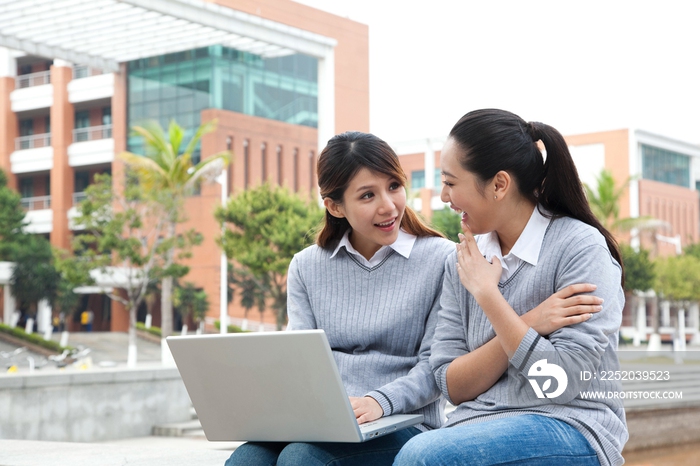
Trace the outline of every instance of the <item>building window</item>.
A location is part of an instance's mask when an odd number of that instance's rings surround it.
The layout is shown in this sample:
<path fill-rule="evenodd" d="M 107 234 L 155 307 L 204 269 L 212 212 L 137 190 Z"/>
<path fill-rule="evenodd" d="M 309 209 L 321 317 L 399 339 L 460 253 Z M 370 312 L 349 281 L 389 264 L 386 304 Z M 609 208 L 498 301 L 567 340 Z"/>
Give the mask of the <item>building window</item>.
<path fill-rule="evenodd" d="M 19 125 L 19 127 L 20 137 L 25 136 L 29 136 L 34 134 L 34 123 L 33 119 L 23 119 L 25 120 L 20 120 Z"/>
<path fill-rule="evenodd" d="M 90 128 L 90 117 L 88 109 L 83 111 L 76 111 L 74 125 L 75 129 Z M 89 131 L 80 131 L 75 133 L 75 142 L 79 142 L 88 141 L 90 136 Z"/>
<path fill-rule="evenodd" d="M 299 149 L 294 147 L 293 156 L 293 188 L 294 192 L 298 192 L 299 186 L 299 166 L 298 162 L 299 156 Z"/>
<path fill-rule="evenodd" d="M 646 179 L 684 187 L 686 188 L 690 187 L 690 157 L 679 153 L 647 145 L 641 144 L 642 162 L 642 178 Z"/>
<path fill-rule="evenodd" d="M 425 178 L 425 170 L 419 170 L 417 171 L 411 171 L 410 189 L 420 189 L 426 187 Z M 441 169 L 435 169 L 434 182 L 434 187 L 439 190 L 442 182 L 441 177 Z"/>
<path fill-rule="evenodd" d="M 185 140 L 189 139 L 200 122 L 200 111 L 208 108 L 223 109 L 298 125 L 317 127 L 318 121 L 318 60 L 310 56 L 295 54 L 278 57 L 265 57 L 217 45 L 197 49 L 136 60 L 128 62 L 127 126 L 130 127 L 145 120 L 156 120 L 165 128 L 170 120 L 174 120 L 186 130 Z M 142 151 L 141 138 L 130 136 L 127 147 L 132 152 Z"/>
<path fill-rule="evenodd" d="M 102 125 L 111 125 L 112 121 L 111 106 L 110 107 L 106 107 L 102 108 Z"/>
<path fill-rule="evenodd" d="M 277 145 L 276 149 L 277 177 L 277 182 L 280 187 L 283 183 L 283 168 L 282 149 L 281 145 Z"/>
<path fill-rule="evenodd" d="M 245 139 L 243 143 L 243 165 L 244 185 L 244 189 L 247 189 L 249 185 L 249 140 Z"/>
<path fill-rule="evenodd" d="M 266 147 L 266 143 L 262 143 L 261 146 L 261 167 L 262 169 L 261 174 L 262 172 L 261 179 L 262 183 L 268 182 L 267 181 L 267 168 Z"/>
<path fill-rule="evenodd" d="M 74 192 L 79 193 L 84 192 L 90 184 L 90 176 L 89 172 L 85 171 L 76 171 L 74 177 Z"/>
<path fill-rule="evenodd" d="M 21 178 L 20 181 L 20 193 L 22 198 L 30 198 L 34 196 L 33 178 Z"/>

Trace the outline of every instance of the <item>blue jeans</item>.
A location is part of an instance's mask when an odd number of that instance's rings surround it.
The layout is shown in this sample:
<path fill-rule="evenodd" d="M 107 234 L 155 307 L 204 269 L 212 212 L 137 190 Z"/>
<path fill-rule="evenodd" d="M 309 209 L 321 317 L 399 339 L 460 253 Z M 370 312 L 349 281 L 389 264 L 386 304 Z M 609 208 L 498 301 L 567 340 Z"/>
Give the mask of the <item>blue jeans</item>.
<path fill-rule="evenodd" d="M 596 453 L 581 433 L 563 421 L 539 415 L 519 415 L 475 424 L 462 425 L 430 431 L 419 435 L 407 442 L 395 459 L 394 466 L 406 466 L 423 465 L 438 466 L 477 465 L 481 466 L 507 464 L 514 465 L 600 466 Z"/>
<path fill-rule="evenodd" d="M 266 442 L 252 442 L 246 443 L 237 448 L 226 462 L 224 466 L 251 466 L 255 465 L 274 466 L 344 466 L 357 465 L 368 466 L 391 465 L 395 456 L 404 444 L 422 431 L 414 427 L 410 427 L 397 432 L 362 443 L 288 443 Z"/>

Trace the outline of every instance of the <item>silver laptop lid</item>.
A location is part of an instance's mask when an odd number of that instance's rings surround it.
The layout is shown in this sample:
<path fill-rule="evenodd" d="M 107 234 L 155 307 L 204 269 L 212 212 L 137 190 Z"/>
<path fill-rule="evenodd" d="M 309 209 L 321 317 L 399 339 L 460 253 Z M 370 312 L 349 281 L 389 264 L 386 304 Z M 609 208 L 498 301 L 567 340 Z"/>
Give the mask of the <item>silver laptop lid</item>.
<path fill-rule="evenodd" d="M 167 341 L 206 435 L 211 441 L 306 441 L 359 442 L 363 440 L 323 330 L 307 330 L 288 332 L 265 332 L 238 334 L 168 337 Z"/>

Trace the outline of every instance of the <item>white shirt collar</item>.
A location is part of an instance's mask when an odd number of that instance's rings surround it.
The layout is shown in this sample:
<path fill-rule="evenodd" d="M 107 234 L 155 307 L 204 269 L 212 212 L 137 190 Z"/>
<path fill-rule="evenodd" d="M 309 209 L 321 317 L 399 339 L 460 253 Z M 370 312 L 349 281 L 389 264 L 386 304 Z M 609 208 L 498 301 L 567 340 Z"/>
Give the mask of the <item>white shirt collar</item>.
<path fill-rule="evenodd" d="M 348 252 L 363 259 L 365 263 L 374 266 L 381 262 L 388 254 L 392 249 L 408 260 L 417 237 L 400 229 L 396 241 L 390 245 L 381 247 L 369 261 L 356 250 L 349 241 L 349 236 L 351 229 L 348 229 L 343 236 L 336 247 L 330 258 L 334 258 L 337 254 L 341 247 L 345 247 Z"/>
<path fill-rule="evenodd" d="M 482 235 L 477 238 L 477 245 L 481 253 L 489 260 L 494 256 L 498 257 L 504 269 L 504 278 L 511 275 L 523 260 L 524 261 L 534 266 L 537 264 L 543 241 L 550 219 L 542 214 L 536 205 L 527 224 L 509 253 L 504 257 L 502 253 L 499 241 L 496 232 L 492 232 Z"/>
<path fill-rule="evenodd" d="M 537 265 L 538 259 L 545 234 L 551 220 L 551 218 L 546 217 L 541 213 L 539 208 L 536 205 L 532 214 L 525 228 L 509 253 L 521 258 L 520 259 L 533 265 Z"/>

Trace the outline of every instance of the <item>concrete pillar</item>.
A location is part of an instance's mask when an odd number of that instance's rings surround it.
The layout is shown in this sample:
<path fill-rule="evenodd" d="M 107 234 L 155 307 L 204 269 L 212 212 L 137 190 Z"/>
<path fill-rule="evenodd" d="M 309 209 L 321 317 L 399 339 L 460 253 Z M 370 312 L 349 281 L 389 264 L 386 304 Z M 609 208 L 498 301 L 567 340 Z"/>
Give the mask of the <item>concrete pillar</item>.
<path fill-rule="evenodd" d="M 16 59 L 11 50 L 0 46 L 0 77 L 11 77 L 13 78 L 17 76 L 17 66 Z"/>
<path fill-rule="evenodd" d="M 112 112 L 112 137 L 114 141 L 115 156 L 112 165 L 112 178 L 114 192 L 123 196 L 125 177 L 125 167 L 124 163 L 117 155 L 127 150 L 127 145 L 128 125 L 127 118 L 127 69 L 126 64 L 120 64 L 120 73 L 115 73 L 114 78 L 114 91 L 111 104 Z"/>
<path fill-rule="evenodd" d="M 333 137 L 336 133 L 335 120 L 335 65 L 334 50 L 331 48 L 324 58 L 318 60 L 318 154 L 325 147 L 329 139 Z"/>
<path fill-rule="evenodd" d="M 3 318 L 4 324 L 12 326 L 12 320 L 16 305 L 15 300 L 11 292 L 11 288 L 9 284 L 5 284 L 3 287 L 3 307 L 4 313 Z"/>
<path fill-rule="evenodd" d="M 127 66 L 123 62 L 120 66 L 120 71 L 114 74 L 114 91 L 111 104 L 112 110 L 112 137 L 114 141 L 115 156 L 112 165 L 112 184 L 115 194 L 123 197 L 125 184 L 125 165 L 118 155 L 127 150 L 127 137 L 128 133 L 127 110 Z M 125 306 L 116 300 L 112 300 L 110 323 L 110 331 L 128 332 L 129 327 L 129 313 Z M 126 296 L 124 291 L 115 289 L 114 292 Z"/>
<path fill-rule="evenodd" d="M 685 309 L 678 309 L 678 351 L 686 351 L 686 336 L 685 313 Z"/>
<path fill-rule="evenodd" d="M 425 188 L 420 188 L 421 209 L 421 213 L 425 220 L 429 222 L 432 217 L 432 206 L 431 206 L 433 194 L 433 189 Z"/>
<path fill-rule="evenodd" d="M 37 324 L 37 332 L 41 333 L 45 332 L 48 328 L 52 326 L 51 318 L 52 316 L 52 309 L 48 301 L 44 300 L 40 300 L 38 303 L 36 320 Z"/>
<path fill-rule="evenodd" d="M 670 315 L 670 302 L 667 300 L 663 300 L 661 303 L 661 326 L 664 327 L 669 327 L 671 322 Z"/>
<path fill-rule="evenodd" d="M 691 345 L 696 345 L 700 344 L 700 307 L 698 302 L 693 302 L 689 307 L 689 323 L 694 333 L 694 334 L 691 340 Z"/>
<path fill-rule="evenodd" d="M 18 123 L 17 118 L 11 107 L 11 101 L 10 96 L 15 88 L 15 80 L 17 69 L 16 60 L 12 55 L 10 50 L 0 46 L 0 132 L 3 136 L 0 140 L 0 168 L 6 173 L 8 180 L 8 186 L 13 189 L 17 190 L 17 181 L 11 170 L 10 156 L 14 150 L 15 139 L 18 135 Z"/>
<path fill-rule="evenodd" d="M 72 206 L 72 196 L 74 189 L 74 169 L 68 165 L 68 147 L 72 142 L 72 133 L 74 126 L 74 106 L 69 102 L 67 85 L 72 79 L 72 66 L 66 66 L 67 62 L 56 61 L 63 66 L 51 65 L 51 81 L 53 88 L 54 102 L 50 112 L 51 124 L 51 140 L 54 156 L 53 168 L 50 175 L 51 179 L 51 207 L 53 211 L 53 227 L 50 235 L 51 245 L 69 250 L 71 237 L 67 212 Z"/>
<path fill-rule="evenodd" d="M 636 304 L 636 330 L 635 335 L 633 340 L 633 344 L 635 347 L 640 346 L 642 340 L 647 340 L 647 335 L 646 331 L 647 327 L 646 314 L 646 302 L 643 297 L 635 296 Z"/>

